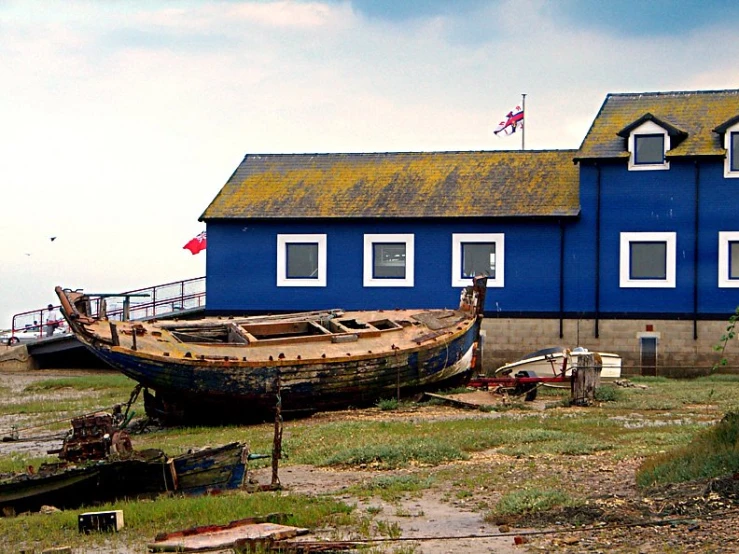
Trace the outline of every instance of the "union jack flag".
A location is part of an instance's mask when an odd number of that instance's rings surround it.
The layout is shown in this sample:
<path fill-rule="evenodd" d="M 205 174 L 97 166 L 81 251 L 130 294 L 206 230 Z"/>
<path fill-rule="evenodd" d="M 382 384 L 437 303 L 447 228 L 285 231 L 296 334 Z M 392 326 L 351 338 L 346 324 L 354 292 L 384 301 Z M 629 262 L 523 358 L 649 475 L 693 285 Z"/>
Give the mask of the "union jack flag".
<path fill-rule="evenodd" d="M 515 133 L 518 128 L 523 128 L 524 120 L 524 112 L 520 106 L 517 106 L 507 114 L 505 120 L 500 122 L 494 132 L 498 136 L 502 131 L 506 136 Z"/>

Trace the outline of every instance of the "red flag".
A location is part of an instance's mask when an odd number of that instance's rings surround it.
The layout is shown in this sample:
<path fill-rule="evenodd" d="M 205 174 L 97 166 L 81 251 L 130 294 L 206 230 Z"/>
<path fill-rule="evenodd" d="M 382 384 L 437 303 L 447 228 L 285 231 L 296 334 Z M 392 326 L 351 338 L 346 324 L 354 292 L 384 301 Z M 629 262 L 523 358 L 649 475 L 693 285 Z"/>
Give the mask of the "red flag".
<path fill-rule="evenodd" d="M 194 255 L 199 253 L 206 248 L 207 239 L 206 238 L 206 233 L 204 230 L 195 237 L 186 243 L 186 245 L 182 248 L 188 250 Z"/>

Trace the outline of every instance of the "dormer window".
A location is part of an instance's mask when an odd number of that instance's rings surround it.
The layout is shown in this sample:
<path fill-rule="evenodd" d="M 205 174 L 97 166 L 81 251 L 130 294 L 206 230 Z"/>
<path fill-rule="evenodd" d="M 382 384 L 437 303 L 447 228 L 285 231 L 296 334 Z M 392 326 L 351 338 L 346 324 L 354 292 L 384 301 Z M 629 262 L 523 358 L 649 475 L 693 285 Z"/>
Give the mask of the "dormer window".
<path fill-rule="evenodd" d="M 724 166 L 724 177 L 729 178 L 739 178 L 739 114 L 712 130 L 720 135 L 723 147 L 726 149 L 726 156 Z"/>
<path fill-rule="evenodd" d="M 666 155 L 669 150 L 674 148 L 688 135 L 669 123 L 657 118 L 649 113 L 647 113 L 617 133 L 620 136 L 625 138 L 629 156 L 628 170 L 632 171 L 655 170 L 669 170 L 669 162 Z"/>
<path fill-rule="evenodd" d="M 666 129 L 649 119 L 631 130 L 628 135 L 628 148 L 630 153 L 628 170 L 669 170 L 669 163 L 665 156 L 670 147 L 670 137 Z"/>
<path fill-rule="evenodd" d="M 665 160 L 664 156 L 665 152 L 665 134 L 656 134 L 642 135 L 636 134 L 634 137 L 634 165 L 645 165 L 664 164 Z"/>

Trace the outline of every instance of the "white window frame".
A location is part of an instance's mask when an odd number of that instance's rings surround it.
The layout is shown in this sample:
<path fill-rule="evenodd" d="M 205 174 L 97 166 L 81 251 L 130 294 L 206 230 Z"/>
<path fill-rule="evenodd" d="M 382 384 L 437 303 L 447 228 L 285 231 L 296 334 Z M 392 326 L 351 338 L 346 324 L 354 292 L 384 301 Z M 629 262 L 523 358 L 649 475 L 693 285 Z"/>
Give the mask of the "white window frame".
<path fill-rule="evenodd" d="M 730 252 L 729 247 L 731 242 L 739 242 L 739 232 L 723 231 L 719 232 L 718 267 L 718 287 L 723 288 L 739 288 L 739 279 L 731 279 L 729 276 Z"/>
<path fill-rule="evenodd" d="M 471 285 L 471 279 L 461 277 L 463 268 L 462 245 L 466 243 L 495 243 L 495 278 L 488 278 L 487 287 L 504 287 L 505 250 L 503 233 L 454 233 L 452 236 L 452 264 L 451 287 L 463 287 Z"/>
<path fill-rule="evenodd" d="M 724 169 L 724 178 L 739 178 L 739 170 L 731 170 L 731 160 L 732 154 L 739 157 L 739 152 L 733 152 L 731 141 L 732 134 L 736 134 L 739 133 L 739 122 L 728 128 L 724 134 L 724 144 L 727 153 L 725 158 Z"/>
<path fill-rule="evenodd" d="M 363 285 L 366 287 L 414 287 L 414 234 L 364 234 L 364 241 L 363 272 Z M 374 278 L 373 266 L 374 262 L 373 249 L 375 243 L 404 243 L 406 248 L 406 255 L 405 278 Z"/>
<path fill-rule="evenodd" d="M 620 237 L 620 288 L 676 288 L 676 232 L 621 232 Z M 666 246 L 666 279 L 631 279 L 630 272 L 630 246 L 631 242 L 664 242 Z"/>
<path fill-rule="evenodd" d="M 327 234 L 277 234 L 277 287 L 325 287 L 327 280 Z M 316 279 L 292 278 L 287 278 L 287 245 L 297 243 L 316 243 L 318 246 L 318 274 Z"/>
<path fill-rule="evenodd" d="M 630 153 L 628 168 L 631 171 L 641 171 L 668 170 L 670 165 L 666 155 L 670 148 L 670 137 L 667 130 L 652 121 L 646 121 L 630 132 L 628 140 L 628 149 Z M 663 156 L 664 162 L 653 164 L 636 164 L 636 158 L 635 137 L 641 135 L 661 135 L 664 137 L 663 144 L 664 151 Z"/>

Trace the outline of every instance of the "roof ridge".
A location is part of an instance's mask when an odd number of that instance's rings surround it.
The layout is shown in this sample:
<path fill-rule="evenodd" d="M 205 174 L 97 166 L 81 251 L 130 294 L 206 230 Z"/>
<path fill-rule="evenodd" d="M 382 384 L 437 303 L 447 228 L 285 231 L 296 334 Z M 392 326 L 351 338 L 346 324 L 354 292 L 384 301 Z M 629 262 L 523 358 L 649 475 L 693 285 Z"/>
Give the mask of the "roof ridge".
<path fill-rule="evenodd" d="M 386 155 L 401 155 L 405 154 L 424 155 L 432 155 L 447 154 L 451 155 L 468 154 L 501 154 L 512 153 L 516 154 L 545 153 L 555 153 L 560 152 L 564 153 L 575 152 L 578 150 L 573 148 L 560 149 L 556 149 L 502 150 L 465 150 L 433 151 L 406 151 L 362 152 L 316 152 L 250 153 L 245 155 L 245 157 L 267 157 L 290 156 L 363 156 Z"/>
<path fill-rule="evenodd" d="M 612 97 L 628 97 L 651 96 L 674 96 L 697 95 L 722 94 L 739 94 L 739 89 L 717 89 L 713 90 L 694 90 L 672 91 L 657 91 L 635 92 L 609 93 L 607 94 L 607 98 Z"/>

